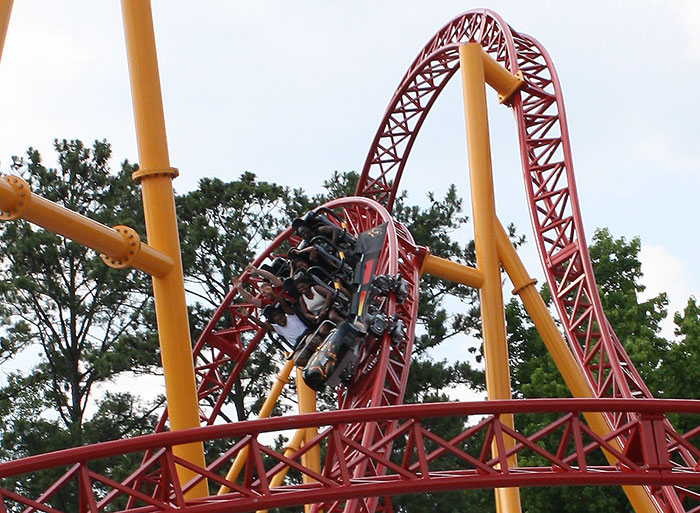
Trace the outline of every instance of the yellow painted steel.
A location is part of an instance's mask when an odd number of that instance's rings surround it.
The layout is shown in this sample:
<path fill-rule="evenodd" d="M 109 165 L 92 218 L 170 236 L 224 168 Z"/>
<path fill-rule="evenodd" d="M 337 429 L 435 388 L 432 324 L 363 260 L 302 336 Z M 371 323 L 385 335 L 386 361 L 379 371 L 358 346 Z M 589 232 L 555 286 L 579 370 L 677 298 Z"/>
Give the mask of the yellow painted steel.
<path fill-rule="evenodd" d="M 427 253 L 424 259 L 420 270 L 421 274 L 426 273 L 437 277 L 477 288 L 481 287 L 484 281 L 484 274 L 480 270 L 439 257 Z"/>
<path fill-rule="evenodd" d="M 0 0 L 0 59 L 2 56 L 3 50 L 7 32 L 9 24 L 10 17 L 13 4 L 13 0 Z"/>
<path fill-rule="evenodd" d="M 127 232 L 123 234 L 124 227 L 117 229 L 109 227 L 52 202 L 31 192 L 25 181 L 18 177 L 10 175 L 0 178 L 0 219 L 9 220 L 21 218 L 26 220 L 108 256 L 112 259 L 120 262 L 120 267 L 126 267 L 127 263 L 153 276 L 165 276 L 173 266 L 172 258 L 140 241 L 137 236 Z"/>
<path fill-rule="evenodd" d="M 459 48 L 466 126 L 471 196 L 472 202 L 477 268 L 484 274 L 484 282 L 479 291 L 480 298 L 487 393 L 489 399 L 510 399 L 510 383 L 504 312 L 501 284 L 500 265 L 497 253 L 495 231 L 496 220 L 486 101 L 483 49 L 476 43 L 468 43 Z M 495 490 L 497 509 L 499 513 L 517 513 L 521 512 L 519 490 L 515 488 L 500 488 Z M 501 421 L 510 426 L 514 425 L 512 415 L 502 415 Z M 514 446 L 514 440 L 505 437 L 505 451 Z M 513 457 L 508 460 L 510 465 L 515 465 L 517 460 Z M 498 450 L 494 444 L 492 451 L 496 457 Z"/>
<path fill-rule="evenodd" d="M 296 382 L 299 414 L 312 413 L 316 411 L 316 398 L 315 391 L 308 386 L 304 381 L 302 375 L 302 369 L 297 366 L 296 373 Z M 317 445 L 302 455 L 302 464 L 308 468 L 320 473 L 320 449 Z M 313 427 L 311 428 L 306 428 L 306 433 L 304 439 L 304 444 L 317 435 L 317 428 Z M 305 474 L 302 481 L 305 483 L 315 481 Z"/>
<path fill-rule="evenodd" d="M 485 78 L 486 82 L 495 89 L 499 96 L 499 102 L 506 102 L 520 87 L 524 82 L 521 71 L 514 75 L 507 70 L 483 50 L 481 54 Z"/>
<path fill-rule="evenodd" d="M 592 388 L 580 370 L 571 351 L 561 335 L 535 286 L 535 280 L 531 279 L 522 263 L 505 230 L 499 222 L 497 226 L 497 248 L 500 259 L 514 286 L 514 292 L 520 296 L 524 306 L 554 361 L 572 395 L 579 398 L 593 398 Z M 654 513 L 656 510 L 649 497 L 642 487 L 634 486 L 622 486 L 636 513 Z M 601 413 L 590 412 L 583 414 L 589 426 L 598 434 L 604 436 L 610 434 L 611 430 Z M 609 463 L 614 464 L 616 460 L 610 453 L 604 451 Z M 613 439 L 611 444 L 620 448 Z"/>
<path fill-rule="evenodd" d="M 282 369 L 278 372 L 275 383 L 260 409 L 257 418 L 264 418 L 268 417 L 278 400 L 284 387 L 289 381 L 289 376 L 294 365 L 294 361 L 290 358 L 286 362 Z M 237 455 L 232 465 L 227 473 L 226 480 L 234 482 L 243 468 L 248 456 L 248 447 L 244 447 Z M 222 485 L 218 490 L 217 495 L 221 495 L 229 492 L 230 488 Z M 300 430 L 303 436 L 304 430 Z"/>
<path fill-rule="evenodd" d="M 122 0 L 122 8 L 140 166 L 142 170 L 160 170 L 141 177 L 142 191 L 146 228 L 149 244 L 170 257 L 175 265 L 165 277 L 153 277 L 153 284 L 156 314 L 168 405 L 170 429 L 174 431 L 200 426 L 200 422 L 189 326 L 187 314 L 180 248 L 177 228 L 171 170 L 168 152 L 150 0 Z M 175 454 L 196 465 L 205 466 L 202 442 L 173 447 Z M 186 496 L 194 498 L 208 495 L 207 480 L 202 480 Z M 178 475 L 182 483 L 188 482 L 195 474 L 187 468 L 178 466 Z"/>

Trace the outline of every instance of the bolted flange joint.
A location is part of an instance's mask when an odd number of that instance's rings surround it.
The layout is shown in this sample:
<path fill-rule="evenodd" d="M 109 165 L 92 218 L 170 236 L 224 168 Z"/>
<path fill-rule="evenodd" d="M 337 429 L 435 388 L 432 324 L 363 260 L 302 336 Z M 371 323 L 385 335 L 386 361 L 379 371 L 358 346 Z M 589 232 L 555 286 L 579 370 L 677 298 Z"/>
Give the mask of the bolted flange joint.
<path fill-rule="evenodd" d="M 30 200 L 31 192 L 29 186 L 22 178 L 12 175 L 4 176 L 5 181 L 10 185 L 14 194 L 14 200 L 7 210 L 2 210 L 0 217 L 3 220 L 15 220 L 21 217 L 23 211 Z"/>
<path fill-rule="evenodd" d="M 125 250 L 121 255 L 114 256 L 110 256 L 103 254 L 100 255 L 104 263 L 112 268 L 123 269 L 130 267 L 138 254 L 141 247 L 141 243 L 139 235 L 133 228 L 123 225 L 117 225 L 112 228 L 115 230 L 121 235 L 125 242 L 124 246 Z"/>
<path fill-rule="evenodd" d="M 138 183 L 145 177 L 151 177 L 168 176 L 174 179 L 179 175 L 179 169 L 172 167 L 168 168 L 162 169 L 138 169 L 132 173 L 132 179 Z"/>

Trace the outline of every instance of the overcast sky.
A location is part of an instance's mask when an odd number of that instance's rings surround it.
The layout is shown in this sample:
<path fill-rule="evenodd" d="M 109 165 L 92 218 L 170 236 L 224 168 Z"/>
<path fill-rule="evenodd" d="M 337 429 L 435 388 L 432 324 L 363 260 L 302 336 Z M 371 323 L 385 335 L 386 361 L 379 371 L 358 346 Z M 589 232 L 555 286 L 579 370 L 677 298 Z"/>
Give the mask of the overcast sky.
<path fill-rule="evenodd" d="M 263 179 L 316 192 L 333 170 L 360 170 L 381 117 L 403 73 L 427 40 L 449 20 L 472 7 L 488 7 L 499 13 L 511 26 L 542 41 L 555 62 L 563 88 L 582 214 L 588 241 L 597 227 L 609 227 L 615 236 L 642 237 L 645 280 L 651 292 L 669 291 L 674 309 L 680 309 L 689 295 L 700 296 L 697 214 L 700 179 L 700 146 L 696 130 L 700 114 L 700 3 L 692 0 L 660 1 L 490 1 L 487 6 L 457 1 L 213 1 L 153 0 L 153 8 L 171 160 L 181 173 L 174 184 L 179 193 L 194 188 L 199 178 L 213 175 L 228 181 L 249 170 Z M 29 145 L 39 148 L 48 164 L 55 163 L 50 144 L 54 138 L 106 139 L 114 145 L 115 169 L 122 158 L 138 162 L 119 1 L 86 1 L 24 0 L 15 2 L 0 69 L 0 171 L 7 173 L 11 155 L 22 154 Z M 428 189 L 441 193 L 454 182 L 467 197 L 466 145 L 459 83 L 456 78 L 438 101 L 418 139 L 402 184 L 414 201 L 422 201 Z M 511 112 L 491 100 L 492 149 L 499 215 L 504 222 L 512 221 L 532 240 Z M 541 276 L 531 243 L 524 258 L 532 275 Z"/>

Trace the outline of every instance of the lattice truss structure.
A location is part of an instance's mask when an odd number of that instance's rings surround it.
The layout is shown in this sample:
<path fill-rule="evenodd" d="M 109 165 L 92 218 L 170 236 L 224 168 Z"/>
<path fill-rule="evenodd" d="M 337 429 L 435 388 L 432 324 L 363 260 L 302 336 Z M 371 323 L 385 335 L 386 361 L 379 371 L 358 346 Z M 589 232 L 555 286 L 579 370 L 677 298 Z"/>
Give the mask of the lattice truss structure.
<path fill-rule="evenodd" d="M 153 435 L 74 449 L 0 464 L 0 476 L 6 483 L 21 480 L 15 492 L 0 481 L 0 511 L 62 511 L 61 494 L 79 497 L 81 512 L 115 511 L 168 512 L 251 511 L 311 503 L 310 511 L 392 511 L 390 495 L 470 488 L 559 485 L 643 485 L 653 511 L 700 512 L 699 426 L 679 434 L 664 417 L 671 412 L 690 420 L 684 425 L 697 426 L 698 402 L 653 400 L 603 314 L 582 229 L 560 87 L 549 56 L 537 41 L 510 28 L 499 16 L 485 9 L 461 14 L 440 30 L 425 46 L 401 80 L 372 143 L 355 196 L 325 205 L 340 215 L 353 235 L 386 222 L 388 234 L 376 274 L 400 275 L 407 283 L 408 297 L 401 304 L 389 295 L 380 307 L 386 315 L 400 317 L 407 329 L 398 344 L 386 335 L 365 345 L 352 379 L 338 388 L 338 410 L 233 423 L 226 412 L 227 399 L 253 354 L 261 349 L 266 332 L 257 325 L 255 307 L 238 302 L 232 289 L 195 343 L 194 354 L 202 428 L 166 433 L 167 411 Z M 570 348 L 594 399 L 499 401 L 412 405 L 401 405 L 410 363 L 418 301 L 420 253 L 408 231 L 390 216 L 406 161 L 422 124 L 443 88 L 459 67 L 459 46 L 474 41 L 511 73 L 523 76 L 523 86 L 505 102 L 513 111 L 518 128 L 525 185 L 536 240 L 548 282 Z M 203 468 L 173 455 L 172 446 L 198 441 L 214 441 L 225 450 Z M 318 433 L 301 447 L 279 452 L 260 442 L 261 434 L 316 428 Z M 144 463 L 120 483 L 99 470 L 110 456 L 140 452 Z M 298 242 L 291 227 L 279 235 L 252 264 L 259 265 Z M 553 422 L 534 434 L 517 430 L 519 416 L 535 412 L 549 413 Z M 37 497 L 23 496 L 21 481 L 37 479 L 45 472 L 58 477 Z M 467 428 L 449 440 L 432 432 L 433 423 L 451 418 Z M 610 433 L 601 436 L 588 426 L 583 412 L 602 413 Z M 190 500 L 186 493 L 206 478 L 213 495 Z M 304 455 L 320 447 L 322 465 L 317 471 L 304 463 Z M 241 455 L 245 465 L 237 478 L 225 478 L 233 461 Z M 176 466 L 191 468 L 195 476 L 188 484 L 179 481 Z M 278 487 L 270 485 L 277 474 L 291 471 L 290 478 Z M 501 422 L 502 413 L 515 413 L 515 429 Z M 512 465 L 507 457 L 518 455 L 518 465 Z M 516 442 L 506 451 L 505 437 Z M 491 456 L 492 446 L 498 448 L 498 457 Z M 617 463 L 606 462 L 604 452 Z"/>

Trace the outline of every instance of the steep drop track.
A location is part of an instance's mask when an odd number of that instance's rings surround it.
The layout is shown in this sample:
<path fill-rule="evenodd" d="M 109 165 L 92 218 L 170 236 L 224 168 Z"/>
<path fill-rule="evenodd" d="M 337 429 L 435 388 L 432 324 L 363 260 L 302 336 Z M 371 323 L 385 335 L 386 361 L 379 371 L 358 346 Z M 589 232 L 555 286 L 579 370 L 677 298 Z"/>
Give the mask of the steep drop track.
<path fill-rule="evenodd" d="M 514 31 L 491 11 L 476 10 L 454 19 L 431 39 L 403 77 L 372 144 L 355 197 L 327 204 L 341 214 L 354 234 L 384 222 L 389 223 L 388 242 L 377 272 L 402 275 L 409 285 L 409 299 L 399 305 L 390 297 L 382 306 L 387 315 L 398 314 L 407 325 L 407 337 L 394 347 L 386 337 L 366 347 L 352 383 L 338 389 L 338 411 L 233 423 L 229 397 L 233 388 L 245 386 L 247 364 L 262 349 L 265 334 L 251 321 L 256 309 L 235 303 L 235 292 L 230 292 L 197 341 L 194 353 L 203 428 L 171 433 L 163 433 L 53 453 L 0 464 L 0 478 L 31 480 L 48 471 L 53 483 L 40 495 L 31 497 L 0 483 L 0 511 L 68 511 L 59 498 L 64 494 L 80 498 L 80 512 L 113 511 L 233 512 L 313 503 L 312 511 L 393 511 L 388 497 L 395 494 L 487 487 L 580 484 L 644 484 L 658 511 L 700 511 L 700 495 L 689 487 L 700 487 L 698 427 L 680 435 L 664 420 L 663 412 L 700 414 L 698 401 L 654 401 L 603 315 L 585 243 L 577 201 L 566 124 L 558 81 L 547 53 L 532 38 Z M 418 293 L 418 256 L 410 234 L 390 217 L 403 169 L 420 127 L 442 89 L 458 68 L 458 46 L 474 40 L 513 73 L 521 71 L 526 83 L 510 100 L 518 127 L 525 184 L 538 247 L 561 320 L 573 352 L 596 397 L 592 400 L 502 401 L 401 406 L 410 361 Z M 257 434 L 317 426 L 320 433 L 306 446 L 285 456 L 258 443 Z M 223 451 L 202 470 L 172 455 L 172 445 L 195 441 L 213 441 Z M 191 468 L 201 478 L 208 478 L 213 492 L 222 484 L 232 489 L 228 494 L 187 501 L 183 495 L 194 483 L 180 483 L 174 470 L 177 463 Z M 129 477 L 117 483 L 102 468 L 109 457 L 133 452 L 144 454 L 144 463 Z M 523 459 L 535 455 L 543 461 L 538 467 L 509 467 L 506 458 L 490 458 L 491 443 L 502 444 L 504 434 L 517 440 L 513 452 Z M 558 413 L 559 419 L 535 434 L 517 433 L 518 415 L 535 411 Z M 429 418 L 453 417 L 458 424 L 470 416 L 475 422 L 450 441 L 431 434 Z M 607 439 L 595 435 L 581 419 L 580 411 L 602 411 L 614 432 Z M 270 478 L 285 465 L 316 481 L 302 485 L 296 481 L 270 489 Z M 253 263 L 258 265 L 296 241 L 288 228 Z M 238 452 L 248 450 L 246 469 L 235 484 L 222 478 Z M 301 454 L 318 445 L 324 455 L 320 474 L 301 465 Z M 603 447 L 619 459 L 617 466 L 597 465 L 589 458 Z M 499 422 L 499 413 L 515 412 L 516 432 Z M 623 448 L 618 452 L 611 443 L 613 436 Z M 158 431 L 167 425 L 163 416 Z"/>

